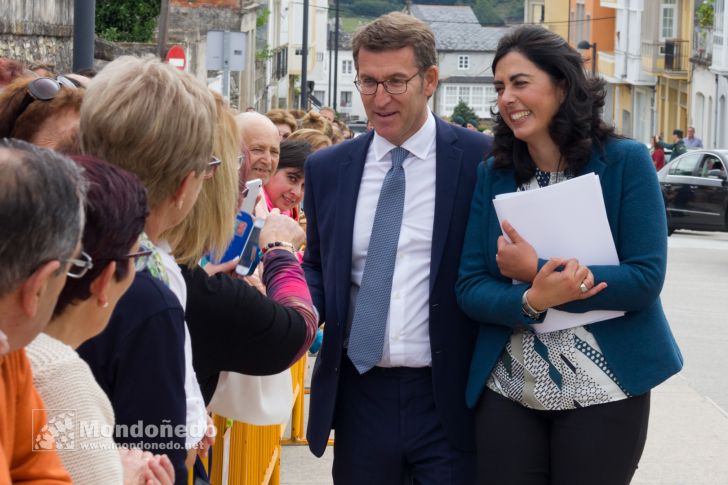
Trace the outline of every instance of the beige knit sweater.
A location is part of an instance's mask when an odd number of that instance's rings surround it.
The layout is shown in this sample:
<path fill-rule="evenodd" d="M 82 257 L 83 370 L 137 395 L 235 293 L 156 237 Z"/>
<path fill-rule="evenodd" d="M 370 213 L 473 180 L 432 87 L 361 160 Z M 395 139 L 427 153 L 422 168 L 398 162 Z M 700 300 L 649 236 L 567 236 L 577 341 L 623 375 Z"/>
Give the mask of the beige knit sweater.
<path fill-rule="evenodd" d="M 97 383 L 89 367 L 70 346 L 42 332 L 26 349 L 32 367 L 33 381 L 45 404 L 49 421 L 62 422 L 59 433 L 58 427 L 49 431 L 62 435 L 63 441 L 56 437 L 56 443 L 63 442 L 68 449 L 59 449 L 58 453 L 74 484 L 123 484 L 123 472 L 119 453 L 107 431 L 113 429 L 115 421 L 112 406 L 107 396 Z M 73 425 L 70 431 L 63 427 L 69 423 Z M 90 431 L 95 428 L 98 432 Z"/>

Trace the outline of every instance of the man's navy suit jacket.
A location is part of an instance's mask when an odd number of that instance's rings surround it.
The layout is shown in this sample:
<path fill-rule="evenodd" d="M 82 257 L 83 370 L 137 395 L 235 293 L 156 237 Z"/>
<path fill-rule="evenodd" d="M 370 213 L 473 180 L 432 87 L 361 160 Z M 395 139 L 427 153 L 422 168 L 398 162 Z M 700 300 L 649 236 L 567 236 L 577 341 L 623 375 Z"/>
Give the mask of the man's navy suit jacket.
<path fill-rule="evenodd" d="M 307 222 L 307 244 L 303 264 L 307 282 L 322 322 L 326 322 L 323 345 L 313 372 L 307 437 L 311 451 L 318 456 L 323 455 L 334 420 L 338 385 L 342 359 L 346 357 L 343 345 L 350 299 L 353 227 L 359 189 L 367 152 L 374 135 L 370 133 L 315 153 L 308 158 L 305 168 L 305 211 Z M 467 318 L 457 305 L 454 288 L 458 274 L 460 255 L 479 163 L 488 157 L 491 147 L 491 138 L 480 133 L 453 126 L 436 118 L 436 163 L 435 210 L 430 271 L 429 322 L 433 386 L 438 415 L 452 446 L 464 450 L 472 450 L 474 446 L 472 413 L 465 406 L 465 386 L 478 324 Z M 408 211 L 417 211 L 417 207 L 407 207 Z"/>

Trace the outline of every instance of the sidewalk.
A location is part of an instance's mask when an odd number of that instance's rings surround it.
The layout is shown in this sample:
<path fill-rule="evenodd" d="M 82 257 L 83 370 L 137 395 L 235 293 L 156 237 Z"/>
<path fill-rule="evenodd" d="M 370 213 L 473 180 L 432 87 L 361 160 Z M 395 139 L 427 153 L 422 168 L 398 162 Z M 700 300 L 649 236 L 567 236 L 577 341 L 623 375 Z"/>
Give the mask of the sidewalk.
<path fill-rule="evenodd" d="M 728 413 L 692 389 L 679 374 L 654 390 L 652 394 L 652 408 L 647 443 L 637 472 L 631 485 L 728 485 Z M 311 454 L 306 446 L 284 446 L 281 457 L 281 485 L 328 485 L 332 483 L 330 472 L 334 454 L 330 446 L 322 458 L 318 459 Z"/>

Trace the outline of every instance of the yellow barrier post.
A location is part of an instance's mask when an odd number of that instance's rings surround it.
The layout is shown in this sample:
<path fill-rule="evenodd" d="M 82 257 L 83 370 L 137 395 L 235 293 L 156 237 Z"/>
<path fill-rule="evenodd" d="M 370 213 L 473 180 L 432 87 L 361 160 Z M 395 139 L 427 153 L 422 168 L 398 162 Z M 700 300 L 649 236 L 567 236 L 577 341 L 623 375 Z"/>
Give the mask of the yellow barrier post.
<path fill-rule="evenodd" d="M 291 421 L 291 433 L 289 437 L 280 441 L 284 445 L 306 445 L 304 424 L 305 414 L 305 379 L 307 364 L 307 356 L 305 353 L 302 358 L 291 367 L 292 380 L 294 400 Z"/>
<path fill-rule="evenodd" d="M 307 361 L 305 356 L 291 367 L 291 372 L 294 400 L 291 423 L 291 438 L 283 440 L 282 436 L 285 431 L 285 425 L 258 426 L 232 421 L 231 427 L 228 419 L 214 414 L 213 419 L 218 432 L 212 454 L 212 468 L 210 472 L 211 484 L 216 485 L 280 485 L 280 448 L 282 443 L 305 444 L 304 431 L 304 384 Z M 223 483 L 223 461 L 225 452 L 229 454 L 227 483 Z M 229 449 L 224 449 L 225 434 L 230 427 Z"/>

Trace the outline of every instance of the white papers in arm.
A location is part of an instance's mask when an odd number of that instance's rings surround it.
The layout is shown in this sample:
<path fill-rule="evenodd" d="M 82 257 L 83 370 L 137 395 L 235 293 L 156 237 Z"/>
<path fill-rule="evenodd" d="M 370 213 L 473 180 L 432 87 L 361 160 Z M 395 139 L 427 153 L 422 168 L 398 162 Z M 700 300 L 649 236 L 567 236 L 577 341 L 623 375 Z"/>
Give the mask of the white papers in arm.
<path fill-rule="evenodd" d="M 538 189 L 497 195 L 493 202 L 500 224 L 506 219 L 526 241 L 533 246 L 539 258 L 576 258 L 582 265 L 618 265 L 619 261 L 607 218 L 599 177 L 594 172 L 559 183 Z M 536 333 L 545 333 L 584 325 L 614 318 L 624 315 L 623 311 L 596 310 L 584 313 L 570 313 L 549 308 L 543 323 L 531 326 Z"/>

